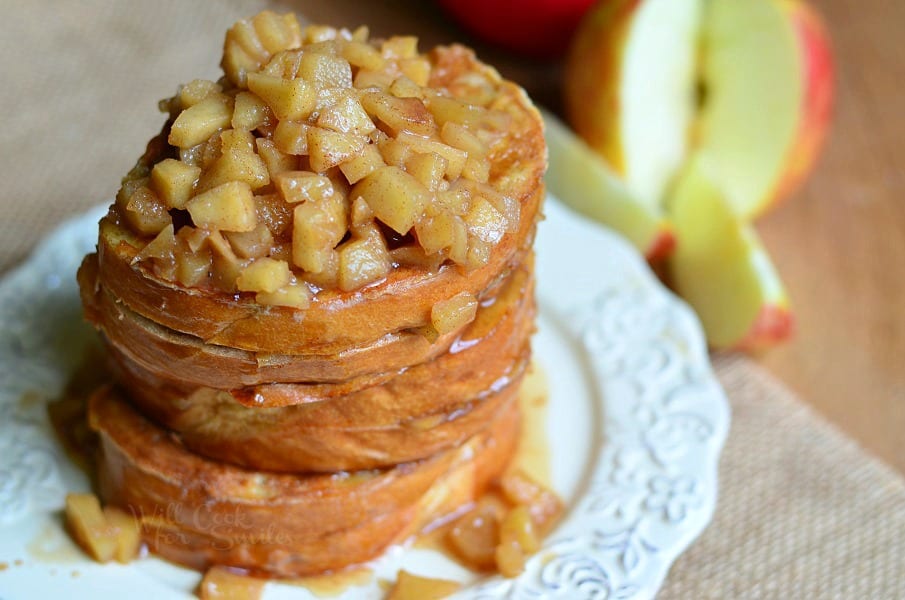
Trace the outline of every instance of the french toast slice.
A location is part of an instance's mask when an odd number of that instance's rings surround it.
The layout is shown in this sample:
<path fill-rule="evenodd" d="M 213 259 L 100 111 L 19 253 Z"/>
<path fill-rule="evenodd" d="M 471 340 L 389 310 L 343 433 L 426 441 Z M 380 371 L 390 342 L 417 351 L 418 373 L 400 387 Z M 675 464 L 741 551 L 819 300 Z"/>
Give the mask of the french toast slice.
<path fill-rule="evenodd" d="M 234 567 L 278 577 L 298 577 L 341 568 L 373 558 L 391 544 L 413 533 L 415 528 L 443 516 L 442 512 L 472 502 L 504 469 L 516 447 L 520 416 L 517 402 L 512 402 L 491 421 L 484 431 L 459 447 L 422 461 L 398 465 L 390 469 L 314 475 L 275 474 L 248 470 L 197 456 L 129 407 L 112 386 L 99 389 L 89 401 L 89 425 L 100 435 L 99 486 L 104 501 L 134 513 L 141 521 L 143 538 L 153 553 L 199 570 L 215 564 Z"/>

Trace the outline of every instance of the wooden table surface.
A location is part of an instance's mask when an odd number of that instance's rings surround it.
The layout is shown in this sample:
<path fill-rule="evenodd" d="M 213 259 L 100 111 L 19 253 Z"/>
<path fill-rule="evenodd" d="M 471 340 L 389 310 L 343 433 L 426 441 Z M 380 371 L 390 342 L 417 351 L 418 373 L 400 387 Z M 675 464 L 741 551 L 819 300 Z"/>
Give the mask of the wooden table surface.
<path fill-rule="evenodd" d="M 788 287 L 798 320 L 795 339 L 758 357 L 759 361 L 814 407 L 874 453 L 905 474 L 905 226 L 905 49 L 900 30 L 905 21 L 905 3 L 898 0 L 874 0 L 869 11 L 857 0 L 822 0 L 819 4 L 833 37 L 837 71 L 834 124 L 826 149 L 810 181 L 799 192 L 757 225 Z M 422 37 L 422 47 L 458 39 L 473 45 L 483 58 L 526 87 L 537 101 L 557 108 L 560 71 L 557 64 L 541 65 L 508 56 L 473 40 L 453 26 L 429 2 L 396 1 L 377 3 L 363 1 L 332 3 L 311 1 L 285 3 L 313 20 L 353 26 L 367 22 L 377 35 L 409 30 Z"/>

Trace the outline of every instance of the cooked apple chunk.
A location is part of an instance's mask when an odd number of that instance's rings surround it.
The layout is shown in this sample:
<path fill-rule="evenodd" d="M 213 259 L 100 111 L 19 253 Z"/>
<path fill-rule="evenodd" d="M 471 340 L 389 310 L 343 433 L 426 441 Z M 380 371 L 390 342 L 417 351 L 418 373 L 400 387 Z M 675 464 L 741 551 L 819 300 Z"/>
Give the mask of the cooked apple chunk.
<path fill-rule="evenodd" d="M 256 302 L 263 305 L 280 306 L 292 308 L 303 309 L 309 306 L 312 294 L 311 290 L 308 286 L 292 277 L 289 283 L 278 289 L 273 292 L 260 292 L 256 294 Z"/>
<path fill-rule="evenodd" d="M 386 165 L 378 147 L 376 144 L 367 144 L 362 149 L 360 153 L 340 164 L 339 168 L 350 184 L 355 184 L 369 174 L 377 169 Z"/>
<path fill-rule="evenodd" d="M 435 330 L 441 335 L 457 329 L 473 321 L 475 317 L 478 305 L 477 299 L 470 292 L 462 292 L 448 299 L 435 303 L 431 311 L 431 323 Z"/>
<path fill-rule="evenodd" d="M 275 180 L 278 191 L 286 202 L 293 204 L 307 200 L 316 201 L 324 201 L 334 194 L 332 181 L 325 176 L 310 172 L 302 171 L 290 171 L 279 174 Z"/>
<path fill-rule="evenodd" d="M 447 144 L 464 151 L 471 157 L 477 157 L 482 158 L 487 155 L 488 149 L 483 141 L 465 127 L 457 123 L 449 121 L 443 124 L 440 134 L 441 139 Z"/>
<path fill-rule="evenodd" d="M 328 54 L 318 53 L 309 50 L 301 54 L 298 71 L 298 76 L 309 82 L 318 89 L 329 88 L 352 88 L 352 74 L 351 67 L 348 61 L 341 57 Z"/>
<path fill-rule="evenodd" d="M 250 132 L 230 129 L 220 133 L 220 155 L 206 168 L 197 185 L 196 191 L 205 191 L 227 182 L 245 182 L 253 191 L 270 184 L 270 175 L 265 162 L 255 151 L 254 137 Z"/>
<path fill-rule="evenodd" d="M 458 591 L 461 585 L 457 582 L 420 576 L 402 570 L 397 574 L 397 579 L 386 600 L 440 600 Z"/>
<path fill-rule="evenodd" d="M 304 202 L 297 205 L 294 210 L 292 246 L 293 263 L 299 268 L 312 273 L 319 273 L 325 268 L 331 252 L 344 236 L 348 228 L 346 208 L 343 198 L 332 197 L 326 202 Z"/>
<path fill-rule="evenodd" d="M 478 504 L 476 508 L 459 519 L 448 534 L 448 540 L 456 554 L 470 566 L 482 570 L 490 570 L 496 566 L 496 549 L 499 542 L 499 521 L 502 510 L 499 505 L 484 498 Z"/>
<path fill-rule="evenodd" d="M 363 94 L 361 100 L 361 104 L 370 116 L 379 121 L 393 135 L 397 135 L 404 130 L 421 135 L 430 135 L 437 129 L 433 118 L 422 102 L 416 98 L 400 98 L 381 91 L 371 91 Z"/>
<path fill-rule="evenodd" d="M 419 243 L 426 253 L 434 254 L 446 249 L 463 247 L 467 242 L 467 228 L 462 219 L 446 211 L 424 218 L 415 224 L 415 232 Z"/>
<path fill-rule="evenodd" d="M 231 104 L 224 95 L 210 96 L 184 110 L 177 116 L 171 127 L 168 142 L 172 145 L 181 148 L 190 148 L 208 140 L 215 132 L 230 125 L 233 111 Z"/>
<path fill-rule="evenodd" d="M 264 10 L 252 18 L 252 26 L 261 46 L 272 55 L 284 50 L 298 47 L 301 43 L 301 28 L 295 15 L 291 13 L 280 15 L 271 11 Z"/>
<path fill-rule="evenodd" d="M 564 508 L 562 502 L 557 495 L 537 482 L 523 471 L 516 469 L 504 474 L 500 480 L 500 487 L 505 498 L 515 505 L 523 505 L 527 507 L 536 530 L 542 534 L 550 529 L 562 513 Z"/>
<path fill-rule="evenodd" d="M 201 79 L 196 79 L 181 87 L 178 96 L 179 104 L 182 109 L 184 109 L 194 105 L 212 95 L 216 93 L 222 92 L 222 87 L 213 81 Z"/>
<path fill-rule="evenodd" d="M 426 187 L 432 191 L 438 191 L 441 186 L 447 167 L 448 162 L 445 158 L 434 152 L 428 153 L 418 153 L 410 156 L 406 162 L 406 171 L 412 175 Z"/>
<path fill-rule="evenodd" d="M 381 45 L 381 53 L 385 58 L 396 59 L 401 59 L 414 58 L 418 53 L 417 48 L 418 38 L 414 36 L 394 36 L 384 41 Z"/>
<path fill-rule="evenodd" d="M 468 156 L 466 152 L 448 145 L 441 142 L 406 132 L 402 132 L 397 137 L 397 141 L 410 146 L 413 151 L 424 153 L 434 152 L 444 157 L 447 161 L 447 165 L 446 176 L 451 180 L 457 179 L 461 174 Z"/>
<path fill-rule="evenodd" d="M 341 46 L 341 54 L 351 65 L 365 69 L 378 70 L 384 67 L 385 61 L 380 52 L 372 46 L 362 42 L 351 41 Z"/>
<path fill-rule="evenodd" d="M 403 75 L 394 80 L 388 89 L 389 93 L 400 98 L 423 98 L 424 92 L 422 87 L 409 78 Z"/>
<path fill-rule="evenodd" d="M 469 234 L 473 235 L 480 240 L 492 244 L 498 242 L 503 236 L 505 232 L 505 221 L 503 215 L 488 202 L 482 198 L 473 198 L 468 212 L 465 217 Z"/>
<path fill-rule="evenodd" d="M 260 258 L 267 255 L 274 243 L 273 235 L 271 231 L 265 223 L 260 221 L 252 231 L 244 232 L 224 232 L 224 235 L 230 244 L 237 256 L 244 258 Z"/>
<path fill-rule="evenodd" d="M 132 515 L 114 506 L 104 506 L 103 512 L 104 517 L 109 525 L 114 529 L 117 543 L 113 557 L 118 563 L 126 564 L 137 558 L 140 552 L 142 543 L 141 532 L 141 525 L 138 519 Z"/>
<path fill-rule="evenodd" d="M 220 185 L 194 197 L 185 205 L 195 225 L 204 228 L 239 232 L 252 231 L 256 225 L 255 203 L 251 188 L 246 182 L 232 181 Z"/>
<path fill-rule="evenodd" d="M 339 247 L 338 252 L 339 263 L 338 282 L 340 289 L 347 291 L 356 289 L 385 277 L 390 270 L 391 262 L 389 254 L 384 241 L 379 231 L 375 227 L 363 238 L 350 240 Z"/>
<path fill-rule="evenodd" d="M 118 549 L 117 528 L 109 523 L 102 512 L 98 498 L 92 494 L 79 494 L 71 493 L 66 496 L 65 511 L 68 525 L 75 540 L 91 557 L 100 562 L 108 562 L 113 559 Z"/>
<path fill-rule="evenodd" d="M 375 130 L 375 125 L 356 98 L 344 93 L 339 100 L 323 110 L 320 114 L 317 121 L 318 126 L 341 133 L 349 133 L 361 137 L 366 136 Z"/>
<path fill-rule="evenodd" d="M 372 209 L 378 219 L 400 234 L 406 234 L 421 217 L 425 206 L 430 200 L 430 193 L 419 181 L 398 167 L 388 166 L 376 170 L 354 186 L 350 194 L 352 198 L 362 197 Z"/>
<path fill-rule="evenodd" d="M 316 92 L 309 82 L 303 79 L 290 79 L 259 73 L 249 73 L 247 77 L 249 89 L 265 101 L 278 119 L 283 120 L 300 120 L 306 118 L 315 107 Z"/>
<path fill-rule="evenodd" d="M 147 235 L 155 235 L 173 222 L 166 206 L 150 188 L 145 185 L 139 185 L 131 194 L 125 204 L 124 209 L 120 213 L 129 225 L 137 232 Z"/>
<path fill-rule="evenodd" d="M 256 260 L 243 268 L 236 281 L 237 288 L 241 291 L 260 292 L 271 294 L 289 284 L 291 276 L 288 264 L 283 261 L 265 257 Z"/>
<path fill-rule="evenodd" d="M 271 112 L 266 102 L 258 96 L 251 92 L 244 91 L 238 93 L 235 98 L 234 109 L 231 121 L 231 125 L 235 129 L 246 131 L 250 131 L 255 129 L 268 122 L 271 116 Z"/>
<path fill-rule="evenodd" d="M 428 108 L 436 121 L 441 127 L 448 122 L 452 122 L 460 125 L 473 126 L 480 125 L 484 120 L 488 112 L 481 107 L 469 104 L 460 100 L 440 95 L 434 95 L 428 99 Z"/>
<path fill-rule="evenodd" d="M 258 600 L 262 597 L 265 581 L 261 579 L 231 571 L 225 567 L 216 566 L 206 572 L 199 586 L 199 596 L 201 600 Z"/>
<path fill-rule="evenodd" d="M 309 160 L 312 169 L 318 172 L 323 172 L 344 162 L 359 153 L 365 145 L 365 138 L 312 126 L 307 133 Z"/>
<path fill-rule="evenodd" d="M 281 120 L 276 126 L 274 130 L 272 139 L 276 148 L 282 152 L 289 155 L 304 155 L 308 154 L 308 133 L 309 125 L 301 122 L 288 120 Z"/>
<path fill-rule="evenodd" d="M 201 174 L 201 167 L 189 165 L 178 160 L 168 158 L 154 165 L 151 172 L 151 185 L 157 194 L 169 208 L 182 209 L 191 196 L 195 185 Z"/>
<path fill-rule="evenodd" d="M 291 154 L 285 153 L 278 148 L 273 140 L 265 138 L 256 138 L 255 142 L 258 154 L 264 162 L 271 179 L 283 172 L 297 169 L 298 159 Z"/>

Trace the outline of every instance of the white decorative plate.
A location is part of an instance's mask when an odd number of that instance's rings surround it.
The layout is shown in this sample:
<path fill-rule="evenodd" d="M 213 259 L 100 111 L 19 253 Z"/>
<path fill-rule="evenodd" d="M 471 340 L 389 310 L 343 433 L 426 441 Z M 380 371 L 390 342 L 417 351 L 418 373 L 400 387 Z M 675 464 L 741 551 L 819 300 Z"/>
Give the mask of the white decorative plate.
<path fill-rule="evenodd" d="M 570 507 L 564 519 L 518 579 L 491 578 L 474 581 L 473 575 L 432 550 L 394 548 L 373 564 L 375 576 L 369 584 L 348 588 L 342 598 L 380 598 L 379 578 L 391 578 L 399 568 L 470 583 L 457 598 L 646 599 L 654 596 L 672 562 L 709 523 L 715 503 L 718 456 L 728 429 L 728 404 L 712 373 L 699 324 L 687 307 L 662 288 L 635 251 L 614 235 L 578 217 L 551 199 L 537 241 L 540 316 L 534 351 L 547 376 L 550 393 L 548 426 L 553 485 Z M 86 478 L 71 465 L 49 431 L 43 400 L 56 397 L 94 335 L 82 322 L 74 275 L 82 256 L 94 247 L 99 209 L 58 228 L 25 263 L 0 282 L 0 600 L 55 597 L 103 599 L 128 598 L 187 598 L 200 575 L 150 557 L 125 566 L 96 564 L 85 558 L 64 533 L 59 511 L 66 491 L 88 489 Z M 311 596 L 303 587 L 268 584 L 266 598 Z"/>

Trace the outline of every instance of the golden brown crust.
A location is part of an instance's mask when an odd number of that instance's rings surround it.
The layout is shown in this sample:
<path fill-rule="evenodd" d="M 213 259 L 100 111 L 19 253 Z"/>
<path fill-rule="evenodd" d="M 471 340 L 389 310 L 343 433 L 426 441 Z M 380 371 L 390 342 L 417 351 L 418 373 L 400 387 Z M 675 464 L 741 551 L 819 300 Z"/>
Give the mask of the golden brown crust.
<path fill-rule="evenodd" d="M 155 553 L 199 569 L 214 564 L 246 568 L 281 577 L 305 576 L 371 559 L 401 535 L 405 535 L 427 500 L 432 500 L 450 479 L 460 479 L 462 468 L 473 473 L 471 486 L 456 485 L 457 498 L 447 498 L 444 506 L 464 504 L 474 499 L 492 478 L 501 472 L 515 448 L 519 418 L 517 402 L 499 414 L 486 431 L 457 450 L 442 453 L 424 461 L 399 465 L 389 470 L 337 475 L 283 475 L 255 472 L 204 459 L 186 450 L 165 432 L 142 418 L 108 387 L 98 391 L 89 402 L 90 425 L 101 436 L 100 485 L 103 499 L 141 516 L 144 539 Z"/>
<path fill-rule="evenodd" d="M 335 355 L 294 355 L 253 352 L 203 343 L 200 339 L 165 328 L 133 312 L 97 283 L 95 255 L 88 255 L 78 273 L 86 318 L 103 332 L 112 352 L 120 362 L 128 360 L 157 377 L 183 383 L 229 390 L 271 383 L 306 382 L 310 401 L 347 393 L 385 381 L 402 369 L 431 360 L 444 353 L 458 340 L 467 341 L 487 334 L 488 322 L 493 323 L 513 305 L 531 294 L 529 278 L 523 265 L 489 294 L 493 308 L 479 308 L 475 322 L 429 342 L 420 332 L 403 332 L 387 335 L 368 346 L 347 349 Z M 321 383 L 344 385 L 316 386 Z M 263 405 L 250 400 L 249 405 Z"/>

